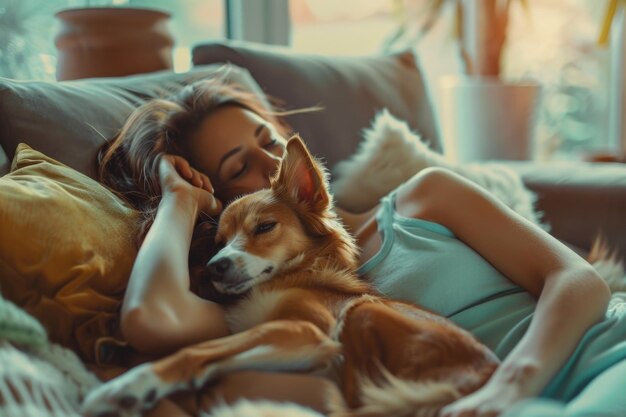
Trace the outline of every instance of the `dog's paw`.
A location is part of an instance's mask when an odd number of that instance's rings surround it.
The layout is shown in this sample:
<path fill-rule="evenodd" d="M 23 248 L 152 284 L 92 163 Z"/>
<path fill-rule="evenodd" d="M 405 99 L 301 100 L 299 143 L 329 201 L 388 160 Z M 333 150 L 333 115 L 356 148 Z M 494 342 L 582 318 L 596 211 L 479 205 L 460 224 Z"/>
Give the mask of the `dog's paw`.
<path fill-rule="evenodd" d="M 82 415 L 86 417 L 131 417 L 140 416 L 142 411 L 152 408 L 157 400 L 170 393 L 170 387 L 155 374 L 148 363 L 134 368 L 114 379 L 96 388 L 87 395 L 81 406 Z"/>

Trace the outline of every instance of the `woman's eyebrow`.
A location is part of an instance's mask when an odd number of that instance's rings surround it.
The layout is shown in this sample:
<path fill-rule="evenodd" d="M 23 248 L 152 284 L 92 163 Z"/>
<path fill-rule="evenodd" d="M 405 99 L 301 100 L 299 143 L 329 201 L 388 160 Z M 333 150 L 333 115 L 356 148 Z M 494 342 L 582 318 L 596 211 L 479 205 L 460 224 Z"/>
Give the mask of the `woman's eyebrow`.
<path fill-rule="evenodd" d="M 239 146 L 232 149 L 223 155 L 219 162 L 217 169 L 217 173 L 218 179 L 220 176 L 220 172 L 223 164 L 228 158 L 241 151 L 243 147 Z"/>
<path fill-rule="evenodd" d="M 239 146 L 232 149 L 223 155 L 218 164 L 217 171 L 217 177 L 219 178 L 220 177 L 220 173 L 223 163 L 230 157 L 234 155 L 242 150 L 242 146 Z M 267 128 L 267 123 L 261 123 L 256 127 L 254 132 L 254 136 L 257 137 L 260 135 L 264 128 Z"/>
<path fill-rule="evenodd" d="M 255 129 L 254 134 L 254 136 L 257 137 L 260 135 L 264 128 L 267 128 L 267 123 L 262 123 Z"/>

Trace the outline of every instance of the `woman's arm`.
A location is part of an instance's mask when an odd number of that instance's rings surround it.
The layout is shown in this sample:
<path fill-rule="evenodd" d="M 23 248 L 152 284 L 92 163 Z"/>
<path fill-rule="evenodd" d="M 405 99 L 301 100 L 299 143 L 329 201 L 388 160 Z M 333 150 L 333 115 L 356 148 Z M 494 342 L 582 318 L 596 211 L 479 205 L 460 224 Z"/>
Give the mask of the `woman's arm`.
<path fill-rule="evenodd" d="M 515 213 L 476 185 L 451 172 L 439 169 L 432 169 L 417 177 L 398 194 L 398 210 L 405 210 L 404 215 L 413 215 L 437 222 L 449 228 L 462 240 L 513 281 L 538 297 L 537 307 L 528 331 L 494 374 L 487 385 L 476 393 L 447 407 L 441 415 L 495 416 L 520 399 L 538 395 L 567 359 L 587 329 L 602 318 L 606 310 L 610 294 L 607 286 L 588 263 L 547 233 Z"/>
<path fill-rule="evenodd" d="M 189 249 L 194 225 L 200 208 L 217 214 L 222 206 L 209 194 L 212 189 L 207 178 L 190 169 L 182 158 L 171 157 L 160 160 L 160 178 L 163 194 L 155 219 L 140 249 L 132 270 L 122 307 L 121 327 L 126 340 L 141 353 L 163 355 L 197 342 L 227 335 L 228 331 L 221 307 L 215 303 L 202 299 L 191 292 L 189 288 L 190 280 L 188 263 Z M 182 179 L 177 172 L 177 168 L 193 185 Z"/>

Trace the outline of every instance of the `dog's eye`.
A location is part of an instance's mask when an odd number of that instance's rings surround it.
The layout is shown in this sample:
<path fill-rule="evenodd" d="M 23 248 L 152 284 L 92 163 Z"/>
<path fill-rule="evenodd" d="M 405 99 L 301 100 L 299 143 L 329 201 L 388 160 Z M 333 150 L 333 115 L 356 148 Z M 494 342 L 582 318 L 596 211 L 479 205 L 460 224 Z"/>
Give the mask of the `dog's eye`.
<path fill-rule="evenodd" d="M 270 221 L 268 222 L 260 223 L 255 227 L 254 234 L 257 235 L 261 234 L 266 233 L 274 229 L 274 228 L 277 224 L 277 222 Z"/>

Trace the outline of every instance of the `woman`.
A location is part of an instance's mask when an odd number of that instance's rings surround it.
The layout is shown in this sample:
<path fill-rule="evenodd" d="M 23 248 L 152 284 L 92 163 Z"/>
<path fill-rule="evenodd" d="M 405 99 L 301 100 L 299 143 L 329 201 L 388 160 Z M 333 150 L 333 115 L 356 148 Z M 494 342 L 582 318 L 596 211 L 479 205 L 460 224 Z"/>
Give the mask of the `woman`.
<path fill-rule="evenodd" d="M 577 365 L 584 364 L 585 354 L 605 347 L 596 345 L 592 333 L 617 344 L 615 336 L 626 336 L 624 320 L 612 316 L 595 327 L 605 316 L 610 295 L 606 285 L 589 264 L 547 234 L 521 218 L 479 188 L 449 172 L 433 169 L 420 173 L 385 198 L 380 206 L 359 214 L 336 210 L 362 248 L 361 271 L 385 294 L 411 300 L 446 315 L 474 333 L 505 360 L 484 388 L 444 408 L 442 416 L 497 416 L 517 404 L 519 413 L 539 413 L 590 412 L 626 409 L 626 402 L 611 390 L 599 402 L 596 396 L 617 378 L 626 378 L 626 352 L 619 345 L 601 367 L 594 361 L 594 373 L 578 372 Z M 131 117 L 115 141 L 101 153 L 101 175 L 104 182 L 124 195 L 146 214 L 146 233 L 132 272 L 122 308 L 121 327 L 128 342 L 141 354 L 164 355 L 187 345 L 228 334 L 220 306 L 208 298 L 201 286 L 201 265 L 210 257 L 210 238 L 191 240 L 195 224 L 200 237 L 206 229 L 198 220 L 216 218 L 224 205 L 239 195 L 267 187 L 285 150 L 285 129 L 271 111 L 234 87 L 217 82 L 200 82 L 185 88 L 177 98 L 148 102 Z M 229 377 L 213 392 L 296 401 L 323 410 L 322 380 L 306 376 L 246 373 Z M 560 401 L 521 402 L 544 393 Z M 414 274 L 421 267 L 429 274 Z M 409 263 L 404 269 L 396 261 Z"/>

